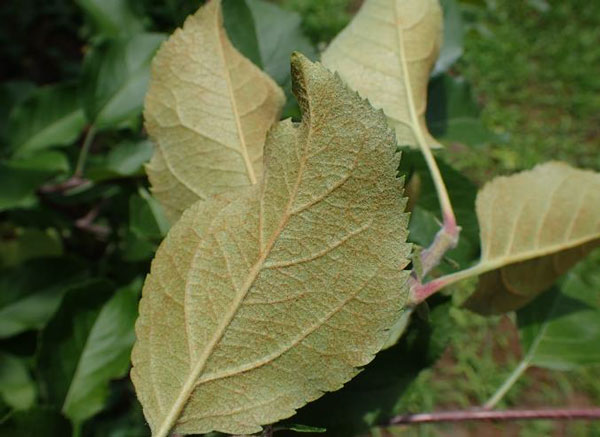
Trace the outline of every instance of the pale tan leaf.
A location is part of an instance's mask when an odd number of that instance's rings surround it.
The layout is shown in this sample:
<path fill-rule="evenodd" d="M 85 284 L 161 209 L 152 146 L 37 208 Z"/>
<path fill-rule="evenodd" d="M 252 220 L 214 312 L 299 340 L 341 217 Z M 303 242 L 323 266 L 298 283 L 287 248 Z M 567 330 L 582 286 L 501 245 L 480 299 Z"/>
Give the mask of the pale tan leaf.
<path fill-rule="evenodd" d="M 323 54 L 322 59 L 325 66 L 338 73 L 347 84 L 372 103 L 374 107 L 383 109 L 396 133 L 399 145 L 417 146 L 420 135 L 430 147 L 440 147 L 439 143 L 429 134 L 425 121 L 429 75 L 436 61 L 442 44 L 443 22 L 442 12 L 438 0 L 366 0 L 352 21 L 333 41 Z"/>
<path fill-rule="evenodd" d="M 600 174 L 574 168 L 558 161 L 536 166 L 533 170 L 506 177 L 498 177 L 485 186 L 478 196 L 476 205 L 481 234 L 482 254 L 480 263 L 470 270 L 476 274 L 486 272 L 480 278 L 477 290 L 466 303 L 469 308 L 482 313 L 500 313 L 520 308 L 549 287 L 564 273 L 596 247 L 600 246 Z"/>
<path fill-rule="evenodd" d="M 231 44 L 224 30 L 220 0 L 213 0 L 187 19 L 182 29 L 178 29 L 161 48 L 152 64 L 152 77 L 145 104 L 145 125 L 156 146 L 155 154 L 147 167 L 153 193 L 164 206 L 170 219 L 175 222 L 183 210 L 199 199 L 206 199 L 215 194 L 254 184 L 262 177 L 263 148 L 267 130 L 278 118 L 284 102 L 284 93 L 270 78 L 236 50 Z"/>
<path fill-rule="evenodd" d="M 262 183 L 247 189 L 231 202 L 219 198 L 194 204 L 173 227 L 157 253 L 144 288 L 136 330 L 138 339 L 134 349 L 132 378 L 154 436 L 166 436 L 172 426 L 177 433 L 205 433 L 213 430 L 240 435 L 260 431 L 261 426 L 293 415 L 296 409 L 327 391 L 336 390 L 355 375 L 382 346 L 408 299 L 406 264 L 411 250 L 406 242 L 407 218 L 400 180 L 395 178 L 398 161 L 393 132 L 386 127 L 385 116 L 351 91 L 323 67 L 295 53 L 292 59 L 293 86 L 304 116 L 300 125 L 286 119 L 269 132 L 265 153 L 267 171 Z"/>

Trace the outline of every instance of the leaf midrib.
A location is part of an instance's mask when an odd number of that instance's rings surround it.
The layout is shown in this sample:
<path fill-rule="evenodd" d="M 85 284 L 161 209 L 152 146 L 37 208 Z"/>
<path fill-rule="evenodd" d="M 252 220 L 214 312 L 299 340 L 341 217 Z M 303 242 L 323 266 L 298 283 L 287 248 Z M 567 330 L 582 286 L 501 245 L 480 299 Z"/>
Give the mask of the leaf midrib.
<path fill-rule="evenodd" d="M 400 67 L 403 73 L 402 78 L 406 91 L 407 104 L 411 120 L 410 123 L 403 122 L 410 127 L 417 140 L 421 144 L 426 144 L 428 143 L 423 132 L 422 131 L 415 105 L 413 95 L 412 85 L 410 79 L 405 50 L 404 39 L 404 29 L 400 26 L 397 3 L 394 3 L 393 7 L 395 28 L 398 41 L 399 53 L 399 59 Z"/>
<path fill-rule="evenodd" d="M 506 267 L 517 263 L 534 259 L 559 253 L 594 241 L 600 239 L 600 232 L 593 235 L 581 238 L 577 240 L 573 240 L 568 244 L 553 245 L 542 249 L 532 250 L 520 253 L 514 256 L 504 256 L 496 258 L 486 259 L 482 259 L 475 265 L 469 269 L 465 270 L 464 272 L 470 271 L 469 276 L 479 275 L 495 269 Z"/>
<path fill-rule="evenodd" d="M 231 79 L 230 72 L 225 54 L 223 45 L 224 45 L 223 35 L 224 31 L 222 25 L 220 24 L 222 20 L 222 12 L 220 3 L 217 5 L 218 11 L 214 18 L 218 21 L 215 24 L 215 29 L 218 34 L 218 51 L 224 66 L 224 76 L 226 81 L 237 131 L 240 142 L 240 148 L 239 152 L 242 157 L 248 176 L 251 185 L 254 185 L 258 182 L 248 154 L 247 146 L 241 124 L 241 122 L 236 100 L 235 98 L 233 85 Z"/>
<path fill-rule="evenodd" d="M 291 215 L 291 207 L 297 195 L 308 157 L 307 149 L 313 132 L 312 123 L 310 123 L 298 172 L 297 178 L 284 213 L 278 226 L 264 249 L 263 249 L 259 240 L 260 257 L 248 273 L 246 280 L 238 292 L 232 304 L 232 308 L 220 324 L 195 365 L 181 390 L 180 394 L 171 408 L 158 432 L 156 437 L 166 437 L 176 423 L 188 400 L 196 386 L 200 375 L 204 369 L 212 353 L 224 335 L 228 327 L 238 311 L 247 294 L 254 283 L 278 237 L 285 227 Z M 260 236 L 262 234 L 262 207 L 259 211 Z M 312 120 L 310 113 L 311 108 L 309 104 L 307 119 Z M 261 205 L 264 193 L 261 192 Z"/>

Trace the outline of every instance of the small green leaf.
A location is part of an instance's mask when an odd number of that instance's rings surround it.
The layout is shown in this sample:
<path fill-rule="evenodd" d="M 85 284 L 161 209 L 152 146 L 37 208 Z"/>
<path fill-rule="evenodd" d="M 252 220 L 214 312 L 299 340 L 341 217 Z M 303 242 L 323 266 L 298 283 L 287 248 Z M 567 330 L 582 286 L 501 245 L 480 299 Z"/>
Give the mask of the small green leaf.
<path fill-rule="evenodd" d="M 185 212 L 161 244 L 144 287 L 136 329 L 137 341 L 132 354 L 132 379 L 154 436 L 164 437 L 171 431 L 184 434 L 217 431 L 238 434 L 255 433 L 264 425 L 292 416 L 297 408 L 329 391 L 337 390 L 373 358 L 387 340 L 389 330 L 399 318 L 408 296 L 406 267 L 411 247 L 405 243 L 407 223 L 401 180 L 396 179 L 399 158 L 394 137 L 382 112 L 375 110 L 320 64 L 313 64 L 300 54 L 292 55 L 293 88 L 304 114 L 302 124 L 284 121 L 271 128 L 264 152 L 268 167 L 262 182 L 227 199 L 220 197 L 196 203 Z"/>
<path fill-rule="evenodd" d="M 17 410 L 23 410 L 32 407 L 36 396 L 36 386 L 32 379 L 27 365 L 24 359 L 6 353 L 0 352 L 0 396 L 7 405 Z"/>
<path fill-rule="evenodd" d="M 522 307 L 553 284 L 562 275 L 600 244 L 600 174 L 590 171 L 577 169 L 561 162 L 550 162 L 518 174 L 494 179 L 481 190 L 477 198 L 477 211 L 481 232 L 482 253 L 480 263 L 459 275 L 480 275 L 478 288 L 465 304 L 470 309 L 485 314 L 506 312 Z"/>
<path fill-rule="evenodd" d="M 85 276 L 85 271 L 81 263 L 71 258 L 34 259 L 15 268 L 1 270 L 0 278 L 0 338 L 6 338 L 29 330 L 42 328 L 59 306 L 62 297 L 68 288 L 81 281 Z"/>
<path fill-rule="evenodd" d="M 225 29 L 230 40 L 234 47 L 244 56 L 251 61 L 258 67 L 262 69 L 263 65 L 260 52 L 255 25 L 255 21 L 248 5 L 247 0 L 222 0 L 222 9 Z"/>
<path fill-rule="evenodd" d="M 116 145 L 104 156 L 92 156 L 88 158 L 89 163 L 86 169 L 86 177 L 96 182 L 114 178 L 139 176 L 144 174 L 143 169 L 143 165 L 150 160 L 153 153 L 153 145 L 149 140 L 131 141 L 126 140 Z"/>
<path fill-rule="evenodd" d="M 286 424 L 282 425 L 278 425 L 276 430 L 289 430 L 298 433 L 324 433 L 327 431 L 325 428 L 309 426 L 300 424 Z"/>
<path fill-rule="evenodd" d="M 438 0 L 367 0 L 350 23 L 332 42 L 322 55 L 323 64 L 330 69 L 339 73 L 343 80 L 363 97 L 368 98 L 374 107 L 383 109 L 391 126 L 395 129 L 399 145 L 417 147 L 419 137 L 431 147 L 441 147 L 428 131 L 425 121 L 428 80 L 442 44 L 442 11 Z"/>
<path fill-rule="evenodd" d="M 81 134 L 86 122 L 80 103 L 79 95 L 77 86 L 68 84 L 63 84 L 39 88 L 30 97 L 14 108 L 10 115 L 8 131 L 8 140 L 15 156 L 25 156 L 53 146 L 63 146 L 72 144 Z"/>
<path fill-rule="evenodd" d="M 38 356 L 38 367 L 47 399 L 51 404 L 59 406 L 64 414 L 77 425 L 103 409 L 108 393 L 108 384 L 110 380 L 124 376 L 129 368 L 129 355 L 134 339 L 133 327 L 137 312 L 138 295 L 141 283 L 137 282 L 128 287 L 114 291 L 112 284 L 103 280 L 98 280 L 73 289 L 66 295 L 60 308 L 41 334 Z"/>
<path fill-rule="evenodd" d="M 165 38 L 164 34 L 152 33 L 140 33 L 128 38 L 113 40 L 107 40 L 90 50 L 84 61 L 83 72 L 83 106 L 88 119 L 98 130 L 128 126 L 136 123 L 142 111 L 144 96 L 147 90 L 150 76 L 150 63 L 157 49 Z"/>
<path fill-rule="evenodd" d="M 72 428 L 69 422 L 57 411 L 48 407 L 36 407 L 30 410 L 14 412 L 0 422 L 0 435 L 5 436 L 32 437 L 49 436 L 72 437 Z"/>
<path fill-rule="evenodd" d="M 67 158 L 61 153 L 53 151 L 44 151 L 27 158 L 4 161 L 0 161 L 0 185 L 2 188 L 0 191 L 0 211 L 16 208 L 27 208 L 37 204 L 37 199 L 35 195 L 35 190 L 45 182 L 64 174 L 69 171 L 69 164 Z"/>
<path fill-rule="evenodd" d="M 125 35 L 130 35 L 141 32 L 144 26 L 139 16 L 132 10 L 130 0 L 75 0 L 90 19 L 94 25 L 96 33 L 113 38 Z"/>
<path fill-rule="evenodd" d="M 600 364 L 600 286 L 600 275 L 598 271 L 598 263 L 600 257 L 596 256 L 578 266 L 566 276 L 560 287 L 556 287 L 541 296 L 516 313 L 522 346 L 526 352 L 525 358 L 530 366 L 561 370 L 570 370 L 579 366 Z"/>

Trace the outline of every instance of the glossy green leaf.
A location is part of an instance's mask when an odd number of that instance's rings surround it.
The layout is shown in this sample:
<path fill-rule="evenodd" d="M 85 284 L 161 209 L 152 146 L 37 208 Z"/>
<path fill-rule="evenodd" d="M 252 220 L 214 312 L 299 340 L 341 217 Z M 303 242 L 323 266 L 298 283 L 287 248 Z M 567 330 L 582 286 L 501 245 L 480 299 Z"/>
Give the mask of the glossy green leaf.
<path fill-rule="evenodd" d="M 252 13 L 246 0 L 221 0 L 224 24 L 229 39 L 235 48 L 245 57 L 251 61 L 258 67 L 263 68 L 262 60 L 258 42 L 254 18 Z"/>
<path fill-rule="evenodd" d="M 89 121 L 98 129 L 114 128 L 126 126 L 130 126 L 138 120 L 142 110 L 144 97 L 146 93 L 150 76 L 150 63 L 161 42 L 165 39 L 165 35 L 154 33 L 140 33 L 127 38 L 115 40 L 107 40 L 90 50 L 84 61 L 82 81 L 83 85 L 82 94 L 84 110 Z"/>
<path fill-rule="evenodd" d="M 137 340 L 132 356 L 134 386 L 155 437 L 163 437 L 172 431 L 185 434 L 217 431 L 238 434 L 259 432 L 262 426 L 293 415 L 297 408 L 329 391 L 338 389 L 374 357 L 388 337 L 387 330 L 397 321 L 407 298 L 407 261 L 411 247 L 405 243 L 407 222 L 400 180 L 396 179 L 398 156 L 392 131 L 387 128 L 385 117 L 319 64 L 313 64 L 297 53 L 292 58 L 293 87 L 304 114 L 302 124 L 283 121 L 271 129 L 265 149 L 266 172 L 263 182 L 229 199 L 218 198 L 193 204 L 173 227 L 159 249 L 145 284 L 136 328 Z"/>
<path fill-rule="evenodd" d="M 425 121 L 428 80 L 442 44 L 442 12 L 438 0 L 366 0 L 347 28 L 334 39 L 322 56 L 323 64 L 333 71 L 338 72 L 344 81 L 377 108 L 383 108 L 391 126 L 395 129 L 399 145 L 417 146 L 419 137 L 431 147 L 440 147 L 439 143 L 429 134 Z"/>
<path fill-rule="evenodd" d="M 427 123 L 433 135 L 441 141 L 447 143 L 457 142 L 470 146 L 478 146 L 500 139 L 487 128 L 480 117 L 480 111 L 472 93 L 471 88 L 464 78 L 442 75 L 430 81 L 427 111 Z"/>
<path fill-rule="evenodd" d="M 27 365 L 24 359 L 6 353 L 0 352 L 0 396 L 7 405 L 17 410 L 23 410 L 32 407 L 36 396 L 36 389 L 35 384 L 32 379 Z"/>
<path fill-rule="evenodd" d="M 147 129 L 156 146 L 154 155 L 147 169 L 153 193 L 165 208 L 167 215 L 172 222 L 176 221 L 182 212 L 199 199 L 208 199 L 213 195 L 243 188 L 256 183 L 262 178 L 263 164 L 263 147 L 267 131 L 278 118 L 284 99 L 283 93 L 273 81 L 232 46 L 223 28 L 220 0 L 215 0 L 208 3 L 186 20 L 182 29 L 176 31 L 163 46 L 153 62 L 153 73 L 144 113 Z"/>
<path fill-rule="evenodd" d="M 550 162 L 518 174 L 494 179 L 481 190 L 477 198 L 477 211 L 481 232 L 482 253 L 480 262 L 472 268 L 456 275 L 480 275 L 478 288 L 466 303 L 469 308 L 485 314 L 505 312 L 520 308 L 552 285 L 558 278 L 600 244 L 600 174 L 590 171 L 577 169 L 561 162 Z"/>
<path fill-rule="evenodd" d="M 93 23 L 96 33 L 110 37 L 117 37 L 125 35 L 131 35 L 142 31 L 144 26 L 142 20 L 134 11 L 131 6 L 131 0 L 74 0 L 83 10 Z"/>
<path fill-rule="evenodd" d="M 41 376 L 46 397 L 51 404 L 59 406 L 64 414 L 77 424 L 94 415 L 103 408 L 108 394 L 108 384 L 110 380 L 124 376 L 129 368 L 129 355 L 134 339 L 133 327 L 137 312 L 137 306 L 140 283 L 115 291 L 112 283 L 102 280 L 97 280 L 69 291 L 56 314 L 41 333 L 38 357 L 38 371 Z"/>
<path fill-rule="evenodd" d="M 70 258 L 35 259 L 15 268 L 3 269 L 0 275 L 0 338 L 6 338 L 28 330 L 41 328 L 52 316 L 60 304 L 62 297 L 68 288 L 81 281 L 86 274 L 80 262 Z"/>
<path fill-rule="evenodd" d="M 35 194 L 36 189 L 44 183 L 52 179 L 69 172 L 69 163 L 65 156 L 61 153 L 53 151 L 44 151 L 27 158 L 18 159 L 7 161 L 0 161 L 0 185 L 2 188 L 0 191 L 0 211 L 16 208 L 26 208 L 35 205 L 37 201 Z"/>
<path fill-rule="evenodd" d="M 580 366 L 600 364 L 600 283 L 600 274 L 597 267 L 600 257 L 596 256 L 586 262 L 581 264 L 566 276 L 560 287 L 556 287 L 517 312 L 517 317 L 520 336 L 528 366 L 533 366 L 561 370 L 569 370 Z"/>
<path fill-rule="evenodd" d="M 63 146 L 72 144 L 81 134 L 86 122 L 80 102 L 77 86 L 68 84 L 64 85 L 57 85 L 44 87 L 37 90 L 27 99 L 12 110 L 10 117 L 8 131 L 8 139 L 11 148 L 16 156 L 25 156 L 53 146 Z"/>
<path fill-rule="evenodd" d="M 72 433 L 72 429 L 70 423 L 57 411 L 48 407 L 36 407 L 29 410 L 16 412 L 2 419 L 0 423 L 0 435 L 5 436 L 31 437 L 50 436 L 71 437 Z"/>

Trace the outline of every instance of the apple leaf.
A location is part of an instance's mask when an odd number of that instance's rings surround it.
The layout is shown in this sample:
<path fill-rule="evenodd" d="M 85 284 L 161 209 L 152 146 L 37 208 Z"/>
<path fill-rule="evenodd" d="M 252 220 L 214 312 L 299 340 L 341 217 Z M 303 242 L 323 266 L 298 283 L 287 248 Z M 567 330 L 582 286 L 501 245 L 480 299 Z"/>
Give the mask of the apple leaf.
<path fill-rule="evenodd" d="M 520 308 L 548 288 L 563 274 L 600 244 L 600 174 L 591 171 L 581 170 L 559 162 L 550 162 L 518 174 L 494 179 L 483 188 L 478 195 L 476 203 L 477 214 L 480 225 L 482 252 L 480 263 L 468 270 L 475 274 L 481 274 L 477 290 L 466 302 L 468 308 L 484 314 L 506 312 Z"/>
<path fill-rule="evenodd" d="M 340 75 L 347 84 L 372 103 L 374 107 L 383 109 L 396 133 L 399 145 L 417 146 L 420 136 L 431 147 L 442 147 L 429 133 L 425 121 L 428 81 L 442 44 L 442 12 L 438 0 L 367 0 L 351 22 L 332 42 L 322 56 L 323 64 Z"/>
<path fill-rule="evenodd" d="M 166 437 L 169 432 L 193 434 L 215 431 L 236 434 L 250 434 L 260 431 L 262 426 L 290 416 L 302 405 L 340 387 L 358 373 L 382 347 L 408 300 L 406 267 L 410 253 L 401 180 L 395 179 L 399 159 L 392 131 L 386 127 L 386 118 L 319 64 L 313 64 L 300 54 L 292 55 L 293 88 L 304 114 L 300 124 L 285 120 L 270 130 L 265 149 L 266 174 L 262 182 L 226 199 L 217 197 L 205 202 L 196 202 L 177 222 L 159 248 L 143 290 L 132 361 L 132 379 L 154 437 Z"/>
<path fill-rule="evenodd" d="M 145 111 L 146 126 L 157 147 L 147 170 L 153 193 L 163 205 L 170 220 L 175 221 L 185 209 L 199 199 L 206 199 L 215 194 L 254 184 L 262 178 L 263 148 L 267 130 L 278 118 L 284 103 L 283 91 L 264 73 L 238 52 L 231 44 L 224 30 L 220 0 L 215 0 L 208 3 L 186 21 L 182 29 L 176 31 L 162 47 L 154 60 L 150 89 L 146 98 Z"/>

